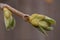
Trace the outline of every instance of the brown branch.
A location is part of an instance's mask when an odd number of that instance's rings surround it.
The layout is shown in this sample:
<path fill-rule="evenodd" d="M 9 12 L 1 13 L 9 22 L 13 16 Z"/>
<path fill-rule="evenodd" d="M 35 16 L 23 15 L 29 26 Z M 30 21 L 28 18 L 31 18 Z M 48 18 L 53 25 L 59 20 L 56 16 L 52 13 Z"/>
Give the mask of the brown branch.
<path fill-rule="evenodd" d="M 27 21 L 29 16 L 28 14 L 24 14 L 24 13 L 13 8 L 7 4 L 1 3 L 0 4 L 0 8 L 3 9 L 5 7 L 12 11 L 13 13 L 21 17 L 25 20 Z"/>

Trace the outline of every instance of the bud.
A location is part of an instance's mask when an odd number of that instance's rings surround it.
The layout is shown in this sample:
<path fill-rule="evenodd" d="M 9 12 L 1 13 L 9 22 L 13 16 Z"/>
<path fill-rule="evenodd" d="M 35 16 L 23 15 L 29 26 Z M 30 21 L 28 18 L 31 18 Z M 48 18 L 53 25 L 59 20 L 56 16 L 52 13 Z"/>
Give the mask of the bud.
<path fill-rule="evenodd" d="M 6 30 L 10 31 L 9 30 L 14 28 L 15 22 L 14 18 L 12 17 L 12 13 L 9 9 L 5 8 L 3 8 L 4 14 L 4 18 L 6 29 Z"/>
<path fill-rule="evenodd" d="M 51 18 L 44 15 L 39 14 L 41 15 L 37 14 L 32 14 L 29 18 L 29 22 L 36 28 L 40 31 L 47 36 L 48 36 L 47 33 L 47 31 L 49 31 L 53 30 L 53 27 L 49 27 L 56 22 L 55 20 Z"/>

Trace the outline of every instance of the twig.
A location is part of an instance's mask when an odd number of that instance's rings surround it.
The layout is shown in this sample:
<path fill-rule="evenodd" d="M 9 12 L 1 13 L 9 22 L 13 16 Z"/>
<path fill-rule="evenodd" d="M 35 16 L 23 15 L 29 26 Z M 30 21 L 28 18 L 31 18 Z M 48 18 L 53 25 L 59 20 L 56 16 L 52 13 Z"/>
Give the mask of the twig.
<path fill-rule="evenodd" d="M 0 4 L 0 8 L 3 9 L 5 7 L 12 11 L 13 13 L 21 17 L 25 20 L 28 21 L 29 17 L 28 19 L 29 15 L 27 14 L 22 13 L 24 12 L 19 11 L 14 8 L 13 8 L 7 4 L 1 3 Z"/>

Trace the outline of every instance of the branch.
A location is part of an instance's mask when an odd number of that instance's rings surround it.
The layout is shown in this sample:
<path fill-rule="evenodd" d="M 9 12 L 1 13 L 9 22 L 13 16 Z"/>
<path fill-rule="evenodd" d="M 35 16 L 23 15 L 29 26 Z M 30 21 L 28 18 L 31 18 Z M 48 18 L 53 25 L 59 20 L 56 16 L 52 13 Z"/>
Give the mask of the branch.
<path fill-rule="evenodd" d="M 25 20 L 29 22 L 31 24 L 36 28 L 42 32 L 43 34 L 47 35 L 46 31 L 50 31 L 54 29 L 51 27 L 50 26 L 55 23 L 57 22 L 53 19 L 47 16 L 43 15 L 39 14 L 41 15 L 37 14 L 31 14 L 33 15 L 29 17 L 29 15 L 25 14 L 24 13 L 17 10 L 6 4 L 0 3 L 0 7 L 2 10 L 5 6 L 7 8 L 15 14 L 21 17 Z M 8 23 L 10 24 L 6 27 L 10 28 L 10 25 L 12 24 Z"/>
<path fill-rule="evenodd" d="M 5 6 L 7 8 L 15 14 L 21 17 L 25 20 L 28 21 L 28 19 L 29 15 L 27 14 L 22 13 L 24 12 L 19 11 L 12 7 L 7 4 L 1 3 L 0 2 L 0 7 L 2 10 Z"/>

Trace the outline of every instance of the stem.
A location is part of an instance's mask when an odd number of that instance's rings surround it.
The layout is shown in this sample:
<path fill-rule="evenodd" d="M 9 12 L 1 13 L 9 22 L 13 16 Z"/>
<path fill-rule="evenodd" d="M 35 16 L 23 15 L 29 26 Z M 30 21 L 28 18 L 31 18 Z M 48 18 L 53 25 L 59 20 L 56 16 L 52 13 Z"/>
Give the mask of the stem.
<path fill-rule="evenodd" d="M 5 7 L 12 11 L 13 13 L 21 17 L 25 20 L 28 21 L 28 19 L 29 15 L 27 14 L 22 13 L 24 12 L 19 11 L 14 8 L 13 8 L 7 4 L 1 3 L 0 4 L 0 8 L 3 9 Z"/>

